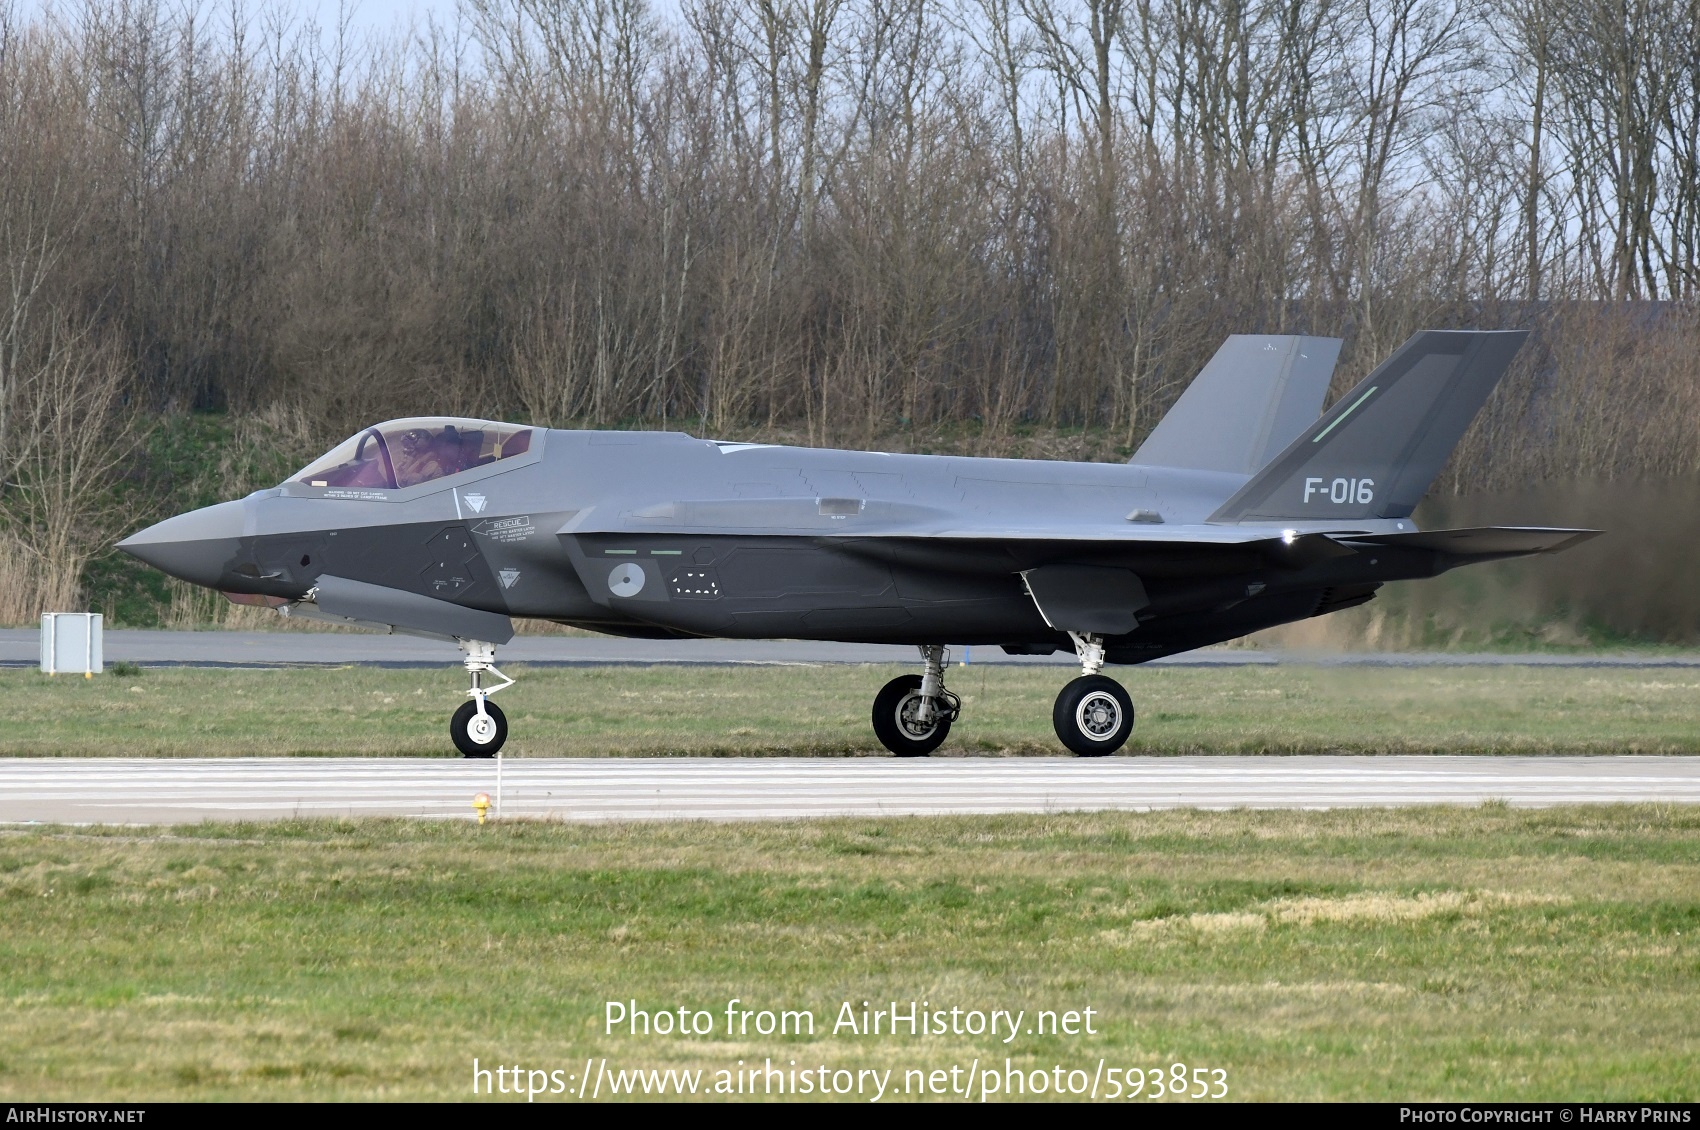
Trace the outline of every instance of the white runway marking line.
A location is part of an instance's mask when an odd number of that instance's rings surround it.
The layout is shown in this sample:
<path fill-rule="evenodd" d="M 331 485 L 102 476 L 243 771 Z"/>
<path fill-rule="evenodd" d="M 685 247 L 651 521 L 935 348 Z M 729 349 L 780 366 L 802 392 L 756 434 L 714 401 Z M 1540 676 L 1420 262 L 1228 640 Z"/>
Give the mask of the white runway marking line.
<path fill-rule="evenodd" d="M 1034 759 L 905 761 L 882 759 L 506 759 L 505 815 L 571 820 L 736 819 L 1204 808 L 1314 808 L 1478 803 L 1494 798 L 1521 805 L 1651 801 L 1700 803 L 1700 758 L 1631 756 L 1603 758 L 1386 756 L 1382 757 Z M 171 823 L 225 817 L 237 819 L 374 815 L 471 819 L 470 796 L 493 787 L 494 764 L 451 759 L 329 759 L 17 760 L 0 763 L 0 822 Z"/>

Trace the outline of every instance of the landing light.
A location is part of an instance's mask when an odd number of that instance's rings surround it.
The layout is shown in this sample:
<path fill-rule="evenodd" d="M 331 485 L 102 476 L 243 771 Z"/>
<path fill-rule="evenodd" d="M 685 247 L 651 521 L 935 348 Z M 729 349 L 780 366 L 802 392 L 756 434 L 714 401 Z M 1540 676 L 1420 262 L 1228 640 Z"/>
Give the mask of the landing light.
<path fill-rule="evenodd" d="M 1285 545 L 1291 546 L 1297 540 L 1298 534 L 1296 530 L 1290 529 L 1284 529 L 1281 534 L 1281 539 Z"/>

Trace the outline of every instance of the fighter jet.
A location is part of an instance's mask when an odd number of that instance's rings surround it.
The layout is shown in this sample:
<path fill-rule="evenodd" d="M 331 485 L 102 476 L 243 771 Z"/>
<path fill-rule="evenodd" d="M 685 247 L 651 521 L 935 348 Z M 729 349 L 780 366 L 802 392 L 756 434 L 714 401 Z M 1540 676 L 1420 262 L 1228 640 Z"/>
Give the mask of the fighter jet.
<path fill-rule="evenodd" d="M 914 644 L 923 669 L 891 680 L 873 699 L 875 736 L 896 756 L 929 755 L 962 719 L 961 701 L 945 687 L 947 644 L 998 645 L 1015 655 L 1074 650 L 1081 672 L 1057 696 L 1051 718 L 1062 745 L 1083 757 L 1112 754 L 1128 740 L 1136 713 L 1125 687 L 1101 673 L 1106 664 L 1134 664 L 1366 603 L 1386 581 L 1430 577 L 1462 564 L 1563 550 L 1596 531 L 1523 527 L 1419 531 L 1411 515 L 1525 338 L 1522 332 L 1422 331 L 1319 416 L 1340 342 L 1322 338 L 1234 336 L 1192 383 L 1127 465 L 893 454 L 712 441 L 677 432 L 557 430 L 478 419 L 404 418 L 364 429 L 273 489 L 168 519 L 118 543 L 123 550 L 179 578 L 285 614 L 451 641 L 462 649 L 471 689 L 449 725 L 453 744 L 467 757 L 492 757 L 508 737 L 507 720 L 490 696 L 513 684 L 494 665 L 517 615 L 637 638 L 774 638 Z"/>

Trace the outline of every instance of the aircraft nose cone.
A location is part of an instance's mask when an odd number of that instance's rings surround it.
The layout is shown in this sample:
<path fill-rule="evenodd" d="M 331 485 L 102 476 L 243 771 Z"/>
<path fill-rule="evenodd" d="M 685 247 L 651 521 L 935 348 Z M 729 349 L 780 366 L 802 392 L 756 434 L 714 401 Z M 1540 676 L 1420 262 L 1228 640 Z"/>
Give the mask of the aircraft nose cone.
<path fill-rule="evenodd" d="M 117 544 L 117 548 L 169 574 L 198 585 L 217 588 L 229 562 L 237 555 L 245 529 L 246 511 L 243 501 L 232 501 L 204 508 L 170 518 L 142 530 Z"/>

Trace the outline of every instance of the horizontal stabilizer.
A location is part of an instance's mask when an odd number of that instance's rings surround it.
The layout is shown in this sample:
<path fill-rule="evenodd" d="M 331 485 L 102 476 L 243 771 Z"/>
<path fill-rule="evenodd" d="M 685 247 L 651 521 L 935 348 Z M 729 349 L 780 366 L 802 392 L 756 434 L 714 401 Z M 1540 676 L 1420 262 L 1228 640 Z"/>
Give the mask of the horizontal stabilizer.
<path fill-rule="evenodd" d="M 1355 521 L 1409 517 L 1428 489 L 1527 336 L 1523 331 L 1424 331 L 1412 337 L 1216 511 L 1208 520 L 1223 523 L 1298 520 Z"/>
<path fill-rule="evenodd" d="M 1320 415 L 1341 346 L 1341 339 L 1287 335 L 1231 335 L 1198 374 L 1132 457 L 1130 463 L 1252 475 L 1288 446 Z"/>
<path fill-rule="evenodd" d="M 1601 531 L 1577 529 L 1527 527 L 1485 527 L 1478 528 L 1356 536 L 1349 538 L 1351 542 L 1420 549 L 1473 559 L 1504 558 L 1563 551 L 1599 535 Z"/>

